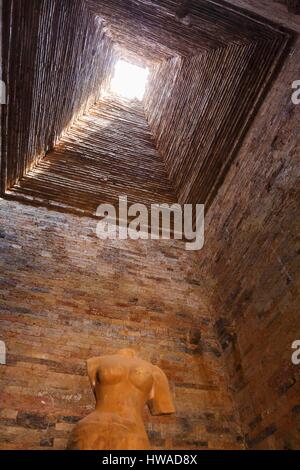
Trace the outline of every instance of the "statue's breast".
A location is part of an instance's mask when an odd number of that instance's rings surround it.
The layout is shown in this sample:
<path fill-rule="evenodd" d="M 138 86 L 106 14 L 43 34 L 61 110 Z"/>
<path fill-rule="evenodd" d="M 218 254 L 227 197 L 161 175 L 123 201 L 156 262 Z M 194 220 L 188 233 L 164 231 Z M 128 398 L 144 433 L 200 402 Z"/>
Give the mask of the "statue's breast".
<path fill-rule="evenodd" d="M 97 383 L 101 385 L 111 385 L 116 384 L 123 381 L 129 381 L 133 385 L 139 389 L 145 392 L 150 392 L 153 385 L 153 377 L 151 372 L 148 368 L 138 364 L 122 365 L 124 364 L 107 364 L 103 363 L 97 370 Z"/>
<path fill-rule="evenodd" d="M 129 377 L 130 382 L 138 388 L 144 391 L 145 392 L 150 392 L 152 388 L 153 384 L 153 378 L 152 374 L 148 368 L 138 366 L 130 369 L 128 379 Z"/>
<path fill-rule="evenodd" d="M 108 366 L 102 365 L 104 366 L 99 367 L 97 371 L 97 382 L 101 384 L 111 384 L 109 385 L 115 384 L 121 381 L 122 381 L 122 379 L 126 378 L 127 372 L 125 367 L 117 365 L 112 366 Z"/>

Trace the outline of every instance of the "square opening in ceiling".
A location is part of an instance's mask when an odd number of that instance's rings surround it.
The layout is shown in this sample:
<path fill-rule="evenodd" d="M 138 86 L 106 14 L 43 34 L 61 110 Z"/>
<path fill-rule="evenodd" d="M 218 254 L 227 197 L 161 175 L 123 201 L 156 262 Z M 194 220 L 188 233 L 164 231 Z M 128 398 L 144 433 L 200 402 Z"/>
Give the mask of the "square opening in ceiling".
<path fill-rule="evenodd" d="M 144 68 L 130 63 L 120 58 L 116 63 L 113 77 L 111 81 L 110 88 L 111 93 L 115 94 L 122 97 L 130 100 L 135 99 L 142 100 L 144 96 L 145 91 L 149 73 L 149 71 L 147 67 Z"/>

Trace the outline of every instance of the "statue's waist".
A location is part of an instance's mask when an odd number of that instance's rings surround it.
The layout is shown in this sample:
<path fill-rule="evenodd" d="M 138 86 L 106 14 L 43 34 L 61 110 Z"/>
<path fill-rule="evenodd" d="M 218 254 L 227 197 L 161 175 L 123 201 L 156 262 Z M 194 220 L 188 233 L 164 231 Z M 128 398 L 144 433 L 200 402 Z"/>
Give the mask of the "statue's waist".
<path fill-rule="evenodd" d="M 87 416 L 87 417 L 80 421 L 80 425 L 96 426 L 101 428 L 106 426 L 125 429 L 134 432 L 138 429 L 139 430 L 144 429 L 144 424 L 141 417 L 133 413 L 124 414 L 110 411 L 110 412 L 100 410 L 96 410 Z"/>
<path fill-rule="evenodd" d="M 99 411 L 92 413 L 82 420 L 74 427 L 70 436 L 68 449 L 99 450 L 149 449 L 149 442 L 142 420 L 138 419 L 136 420 L 129 417 L 118 416 L 114 413 L 110 413 Z"/>

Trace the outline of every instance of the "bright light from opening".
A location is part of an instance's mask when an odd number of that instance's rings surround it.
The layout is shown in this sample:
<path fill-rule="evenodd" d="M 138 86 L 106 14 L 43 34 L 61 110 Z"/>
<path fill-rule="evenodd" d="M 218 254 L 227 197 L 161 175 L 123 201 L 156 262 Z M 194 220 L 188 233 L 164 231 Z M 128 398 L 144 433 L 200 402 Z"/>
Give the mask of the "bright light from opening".
<path fill-rule="evenodd" d="M 148 68 L 143 68 L 129 63 L 123 60 L 119 60 L 115 66 L 115 70 L 114 75 L 111 82 L 111 92 L 112 92 L 125 98 L 132 99 L 136 98 L 142 101 L 145 91 L 145 89 L 149 72 Z"/>

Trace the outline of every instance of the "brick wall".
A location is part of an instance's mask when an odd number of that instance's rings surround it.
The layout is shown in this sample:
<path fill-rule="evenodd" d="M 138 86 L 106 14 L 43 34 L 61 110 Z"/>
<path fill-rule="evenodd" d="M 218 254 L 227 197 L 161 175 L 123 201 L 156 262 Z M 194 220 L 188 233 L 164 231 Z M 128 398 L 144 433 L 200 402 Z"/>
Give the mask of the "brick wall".
<path fill-rule="evenodd" d="M 109 353 L 123 347 L 131 346 L 139 350 L 142 357 L 160 365 L 169 377 L 177 411 L 176 416 L 166 417 L 151 417 L 145 410 L 145 418 L 152 445 L 156 448 L 240 448 L 243 443 L 223 372 L 223 362 L 213 327 L 213 318 L 201 299 L 202 288 L 197 273 L 198 255 L 185 251 L 180 241 L 149 242 L 125 241 L 101 242 L 95 235 L 95 221 L 0 200 L 0 339 L 6 342 L 8 353 L 6 366 L 0 366 L 0 449 L 60 449 L 65 447 L 68 435 L 74 423 L 94 409 L 94 402 L 86 373 L 85 360 L 91 356 Z"/>
<path fill-rule="evenodd" d="M 291 364 L 292 342 L 300 337 L 299 291 L 300 287 L 300 226 L 299 222 L 300 180 L 300 105 L 296 106 L 291 101 L 293 81 L 300 80 L 300 40 L 298 39 L 292 50 L 289 58 L 259 113 L 233 166 L 209 212 L 206 221 L 207 228 L 205 249 L 200 253 L 200 265 L 211 308 L 216 312 L 216 326 L 225 356 L 235 402 L 239 410 L 249 448 L 288 449 L 300 449 L 300 367 Z"/>

